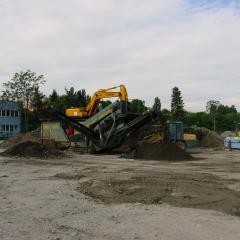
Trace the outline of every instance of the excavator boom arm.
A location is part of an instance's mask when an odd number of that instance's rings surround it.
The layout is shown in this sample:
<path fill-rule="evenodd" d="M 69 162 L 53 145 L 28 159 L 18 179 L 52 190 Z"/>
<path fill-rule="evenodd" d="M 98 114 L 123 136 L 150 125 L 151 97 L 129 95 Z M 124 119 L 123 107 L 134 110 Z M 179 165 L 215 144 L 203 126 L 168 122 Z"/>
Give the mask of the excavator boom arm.
<path fill-rule="evenodd" d="M 128 101 L 128 96 L 126 88 L 124 85 L 119 85 L 121 86 L 105 89 L 101 89 L 98 91 L 94 93 L 94 94 L 88 103 L 86 107 L 87 108 L 77 108 L 67 109 L 66 111 L 66 115 L 70 117 L 74 117 L 74 116 L 82 118 L 86 117 L 90 117 L 96 114 L 97 113 L 99 104 L 101 99 L 108 98 L 118 97 L 120 100 L 121 101 L 125 102 Z M 117 88 L 121 89 L 118 91 L 111 91 Z"/>

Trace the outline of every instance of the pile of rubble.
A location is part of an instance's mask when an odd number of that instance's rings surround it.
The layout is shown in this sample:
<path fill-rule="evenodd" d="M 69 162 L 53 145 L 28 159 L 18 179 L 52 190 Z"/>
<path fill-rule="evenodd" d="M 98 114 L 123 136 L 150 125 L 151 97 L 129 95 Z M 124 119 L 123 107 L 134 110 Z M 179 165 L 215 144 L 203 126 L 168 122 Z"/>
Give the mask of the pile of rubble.
<path fill-rule="evenodd" d="M 221 132 L 221 136 L 222 138 L 231 137 L 236 137 L 236 133 L 231 131 L 226 131 L 222 133 Z"/>
<path fill-rule="evenodd" d="M 49 146 L 43 145 L 37 142 L 27 141 L 25 141 L 17 144 L 9 148 L 0 155 L 6 156 L 25 157 L 47 158 L 58 157 L 63 156 L 63 152 L 56 150 L 56 149 Z"/>
<path fill-rule="evenodd" d="M 184 150 L 179 147 L 175 144 L 174 143 L 156 142 L 149 142 L 143 141 L 141 142 L 140 142 L 133 148 L 129 151 L 123 154 L 124 157 L 129 158 L 137 159 L 152 160 L 162 160 L 173 161 L 186 160 L 190 160 L 194 158 L 188 153 Z"/>
<path fill-rule="evenodd" d="M 195 131 L 198 137 L 198 142 L 200 147 L 218 148 L 222 148 L 223 146 L 223 139 L 225 139 L 216 132 L 211 130 L 210 130 L 206 128 L 197 128 L 196 131 Z"/>
<path fill-rule="evenodd" d="M 57 150 L 51 143 L 43 145 L 41 143 L 40 129 L 36 129 L 36 130 L 30 132 L 17 134 L 18 135 L 9 138 L 2 142 L 1 146 L 0 147 L 2 148 L 6 148 L 6 150 L 5 151 L 1 153 L 1 155 L 6 156 L 27 157 L 47 158 L 51 158 L 63 156 L 64 155 L 62 151 Z"/>
<path fill-rule="evenodd" d="M 20 133 L 12 137 L 10 137 L 1 143 L 0 147 L 3 148 L 10 148 L 16 145 L 17 144 L 22 143 L 28 141 L 39 143 L 41 143 L 40 129 L 35 129 L 37 130 L 30 131 L 26 133 Z"/>

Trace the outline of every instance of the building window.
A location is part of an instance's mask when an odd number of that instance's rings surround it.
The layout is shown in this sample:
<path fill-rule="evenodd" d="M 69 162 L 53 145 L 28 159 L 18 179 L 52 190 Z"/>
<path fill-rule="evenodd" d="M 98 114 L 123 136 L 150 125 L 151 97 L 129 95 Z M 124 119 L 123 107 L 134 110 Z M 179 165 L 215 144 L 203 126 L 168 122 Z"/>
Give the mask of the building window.
<path fill-rule="evenodd" d="M 15 111 L 15 117 L 18 117 L 19 115 L 19 111 Z"/>
<path fill-rule="evenodd" d="M 18 130 L 18 125 L 0 125 L 0 132 L 17 132 Z"/>
<path fill-rule="evenodd" d="M 2 110 L 2 116 L 5 117 L 6 113 L 6 111 L 4 110 Z"/>
<path fill-rule="evenodd" d="M 6 110 L 6 116 L 9 117 L 10 115 L 10 111 L 8 110 Z"/>
<path fill-rule="evenodd" d="M 1 131 L 1 132 L 5 132 L 5 125 L 1 125 L 1 129 L 0 127 Z"/>
<path fill-rule="evenodd" d="M 14 117 L 14 110 L 11 110 L 11 117 Z"/>

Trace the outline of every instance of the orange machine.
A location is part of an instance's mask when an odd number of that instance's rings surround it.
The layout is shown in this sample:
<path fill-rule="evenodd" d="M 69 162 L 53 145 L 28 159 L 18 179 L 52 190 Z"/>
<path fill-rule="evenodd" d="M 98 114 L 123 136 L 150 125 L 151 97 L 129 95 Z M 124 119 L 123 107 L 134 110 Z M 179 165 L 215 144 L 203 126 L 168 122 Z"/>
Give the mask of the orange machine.
<path fill-rule="evenodd" d="M 127 91 L 124 85 L 121 85 L 119 86 L 106 89 L 101 89 L 94 93 L 94 94 L 88 103 L 86 107 L 74 108 L 70 108 L 66 110 L 66 115 L 69 117 L 84 118 L 88 118 L 94 115 L 98 112 L 98 109 L 100 102 L 101 99 L 108 98 L 118 97 L 120 100 L 121 101 L 125 102 L 129 100 L 128 99 Z M 119 91 L 111 91 L 117 88 L 119 88 Z"/>

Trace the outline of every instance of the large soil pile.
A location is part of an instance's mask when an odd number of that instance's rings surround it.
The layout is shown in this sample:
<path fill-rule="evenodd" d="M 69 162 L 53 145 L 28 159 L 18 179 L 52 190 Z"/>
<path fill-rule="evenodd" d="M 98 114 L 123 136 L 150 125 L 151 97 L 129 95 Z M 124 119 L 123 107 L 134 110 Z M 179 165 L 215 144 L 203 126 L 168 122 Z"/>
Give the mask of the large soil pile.
<path fill-rule="evenodd" d="M 30 141 L 27 141 L 20 143 L 13 146 L 9 148 L 0 155 L 9 156 L 28 157 L 46 158 L 63 156 L 63 153 L 53 148 L 48 146 L 44 146 L 39 143 Z"/>
<path fill-rule="evenodd" d="M 202 128 L 198 128 L 196 131 L 196 132 L 198 136 L 199 141 L 199 145 L 202 147 L 222 148 L 223 146 L 223 137 L 220 136 L 217 132 L 209 130 L 210 129 Z"/>
<path fill-rule="evenodd" d="M 22 143 L 28 141 L 37 143 L 41 143 L 40 129 L 38 129 L 25 133 L 20 133 L 12 137 L 10 137 L 1 143 L 0 147 L 5 148 L 10 148 L 16 145 L 17 144 Z"/>
<path fill-rule="evenodd" d="M 236 137 L 236 133 L 231 131 L 226 131 L 222 133 L 221 132 L 221 136 L 222 138 L 231 137 Z"/>
<path fill-rule="evenodd" d="M 152 160 L 169 160 L 173 161 L 186 160 L 193 159 L 193 157 L 188 153 L 173 143 L 152 142 L 140 142 L 133 150 L 124 154 L 124 157 L 129 158 L 137 159 Z"/>
<path fill-rule="evenodd" d="M 127 137 L 121 145 L 121 146 L 118 147 L 113 150 L 114 153 L 123 153 L 130 152 L 136 148 L 138 144 L 138 143 L 140 140 L 138 137 L 134 136 L 130 136 L 128 137 Z"/>

